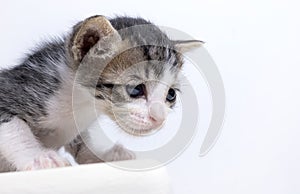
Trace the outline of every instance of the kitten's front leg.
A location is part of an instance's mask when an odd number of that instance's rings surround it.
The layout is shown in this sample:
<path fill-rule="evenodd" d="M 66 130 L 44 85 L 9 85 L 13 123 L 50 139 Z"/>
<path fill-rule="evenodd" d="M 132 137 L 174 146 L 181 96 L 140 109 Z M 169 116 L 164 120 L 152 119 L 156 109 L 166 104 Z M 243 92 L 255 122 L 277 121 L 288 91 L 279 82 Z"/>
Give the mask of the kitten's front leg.
<path fill-rule="evenodd" d="M 2 156 L 18 170 L 29 170 L 49 168 L 68 166 L 68 162 L 57 154 L 54 150 L 49 150 L 42 147 L 41 145 L 32 133 L 32 132 L 28 125 L 22 120 L 17 117 L 13 117 L 9 122 L 0 123 L 0 152 Z"/>
<path fill-rule="evenodd" d="M 121 145 L 120 144 L 116 144 L 110 149 L 105 152 L 104 153 L 101 157 L 101 159 L 107 162 L 114 161 L 131 160 L 135 159 L 136 157 L 134 153 L 132 151 L 128 150 Z"/>
<path fill-rule="evenodd" d="M 105 162 L 117 161 L 128 160 L 132 160 L 136 158 L 135 153 L 129 150 L 128 150 L 121 145 L 116 143 L 113 147 L 109 147 L 104 144 L 98 143 L 101 142 L 101 138 L 99 139 L 97 144 L 95 144 L 95 140 L 94 138 L 91 142 L 92 139 L 84 133 L 79 136 L 70 143 L 69 144 L 65 146 L 66 151 L 70 153 L 73 156 L 77 163 L 82 164 L 94 163 Z"/>

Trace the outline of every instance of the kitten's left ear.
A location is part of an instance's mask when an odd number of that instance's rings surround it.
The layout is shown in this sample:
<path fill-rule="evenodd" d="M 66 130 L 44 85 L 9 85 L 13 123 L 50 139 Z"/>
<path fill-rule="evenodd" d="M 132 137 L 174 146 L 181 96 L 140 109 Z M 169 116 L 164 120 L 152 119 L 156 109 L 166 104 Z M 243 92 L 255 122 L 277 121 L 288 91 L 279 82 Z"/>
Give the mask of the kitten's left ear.
<path fill-rule="evenodd" d="M 81 61 L 88 52 L 98 41 L 111 34 L 116 33 L 117 33 L 115 29 L 112 26 L 108 19 L 107 20 L 104 16 L 98 15 L 96 15 L 88 18 L 74 27 L 74 30 L 70 41 L 69 48 L 70 49 L 75 62 L 80 63 Z"/>
<path fill-rule="evenodd" d="M 200 47 L 205 43 L 205 42 L 198 40 L 177 40 L 172 42 L 174 43 L 176 50 L 177 48 L 179 52 L 184 53 Z"/>

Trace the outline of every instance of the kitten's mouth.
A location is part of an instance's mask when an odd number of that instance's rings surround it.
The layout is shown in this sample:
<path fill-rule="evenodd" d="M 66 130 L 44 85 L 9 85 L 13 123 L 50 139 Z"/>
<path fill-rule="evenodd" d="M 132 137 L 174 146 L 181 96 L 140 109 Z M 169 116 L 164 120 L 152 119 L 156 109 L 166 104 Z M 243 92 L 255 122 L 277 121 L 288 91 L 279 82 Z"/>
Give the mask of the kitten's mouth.
<path fill-rule="evenodd" d="M 113 119 L 120 128 L 123 131 L 129 135 L 141 137 L 142 136 L 149 136 L 154 134 L 160 130 L 163 126 L 165 124 L 165 120 L 161 121 L 158 121 L 152 118 L 148 113 L 149 112 L 128 111 L 115 111 L 113 117 L 114 115 L 114 119 Z"/>
<path fill-rule="evenodd" d="M 146 119 L 140 115 L 132 114 L 136 117 L 131 117 L 131 119 L 126 120 L 116 119 L 118 124 L 122 130 L 131 135 L 136 136 L 145 136 L 152 135 L 157 132 L 161 129 L 164 123 L 165 122 L 157 122 L 151 118 L 148 118 Z"/>
<path fill-rule="evenodd" d="M 136 136 L 147 136 L 152 135 L 159 131 L 162 127 L 163 126 L 156 127 L 158 128 L 146 129 L 137 129 L 125 127 L 122 126 L 122 128 L 121 126 L 122 130 L 131 135 Z"/>

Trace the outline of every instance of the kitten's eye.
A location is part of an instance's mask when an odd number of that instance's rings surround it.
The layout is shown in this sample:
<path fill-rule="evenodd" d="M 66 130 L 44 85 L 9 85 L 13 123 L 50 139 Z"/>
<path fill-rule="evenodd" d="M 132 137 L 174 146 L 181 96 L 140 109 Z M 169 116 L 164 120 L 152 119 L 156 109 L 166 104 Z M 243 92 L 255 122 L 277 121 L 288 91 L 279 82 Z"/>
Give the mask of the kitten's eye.
<path fill-rule="evenodd" d="M 126 86 L 126 90 L 130 97 L 135 98 L 143 96 L 145 93 L 145 86 L 144 84 L 140 84 L 134 87 L 129 85 Z"/>
<path fill-rule="evenodd" d="M 175 101 L 176 97 L 176 93 L 174 89 L 172 88 L 170 88 L 167 95 L 166 100 L 170 102 L 171 102 Z"/>

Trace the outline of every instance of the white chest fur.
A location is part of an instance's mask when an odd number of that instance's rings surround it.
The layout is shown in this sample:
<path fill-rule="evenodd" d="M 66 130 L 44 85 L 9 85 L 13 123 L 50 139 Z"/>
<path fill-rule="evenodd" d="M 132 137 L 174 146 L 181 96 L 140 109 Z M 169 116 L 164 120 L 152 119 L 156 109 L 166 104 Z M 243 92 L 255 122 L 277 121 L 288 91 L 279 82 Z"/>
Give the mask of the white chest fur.
<path fill-rule="evenodd" d="M 80 133 L 84 131 L 96 117 L 94 116 L 95 112 L 92 108 L 94 99 L 87 89 L 83 88 L 77 84 L 74 84 L 74 76 L 69 72 L 65 72 L 68 70 L 62 71 L 64 77 L 62 85 L 55 95 L 50 98 L 47 103 L 47 111 L 48 115 L 39 123 L 39 126 L 44 129 L 51 132 L 41 133 L 43 135 L 39 135 L 39 139 L 43 142 L 46 147 L 53 147 L 57 148 L 62 146 L 71 141 Z"/>

